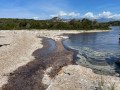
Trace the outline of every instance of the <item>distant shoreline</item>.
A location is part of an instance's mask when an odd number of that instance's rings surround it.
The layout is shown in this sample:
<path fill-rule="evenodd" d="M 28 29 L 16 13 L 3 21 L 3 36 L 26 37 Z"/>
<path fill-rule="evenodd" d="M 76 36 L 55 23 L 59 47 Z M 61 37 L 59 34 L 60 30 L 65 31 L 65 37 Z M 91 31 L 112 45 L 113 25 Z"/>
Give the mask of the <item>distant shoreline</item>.
<path fill-rule="evenodd" d="M 57 41 L 61 39 L 65 39 L 70 38 L 63 35 L 66 34 L 74 34 L 87 33 L 92 33 L 103 32 L 107 32 L 112 30 L 46 30 L 48 29 L 42 30 L 44 29 L 40 30 L 32 29 L 34 30 L 0 30 L 0 32 L 7 33 L 12 33 L 17 34 L 26 32 L 24 33 L 31 33 L 31 34 L 43 37 L 50 38 L 56 41 Z"/>
<path fill-rule="evenodd" d="M 22 29 L 24 30 L 0 30 L 0 32 L 17 32 L 15 33 L 20 32 L 29 32 L 30 31 L 32 33 L 45 33 L 49 32 L 49 35 L 51 31 L 56 35 L 58 35 L 57 32 L 60 34 L 68 34 L 66 33 L 70 34 L 74 34 L 79 33 L 77 34 L 82 33 L 86 33 L 99 32 L 105 32 L 112 31 L 112 29 L 108 30 L 102 30 L 98 29 L 92 30 L 54 30 L 42 29 L 38 30 L 40 29 L 30 29 L 32 30 L 26 29 Z"/>

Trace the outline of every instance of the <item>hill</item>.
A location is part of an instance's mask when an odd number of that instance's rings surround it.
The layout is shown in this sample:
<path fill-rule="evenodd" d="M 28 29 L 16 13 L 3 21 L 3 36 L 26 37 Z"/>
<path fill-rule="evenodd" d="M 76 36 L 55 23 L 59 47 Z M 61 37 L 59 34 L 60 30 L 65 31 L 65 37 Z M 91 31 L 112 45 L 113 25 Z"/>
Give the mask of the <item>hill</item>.
<path fill-rule="evenodd" d="M 53 17 L 53 18 L 49 20 L 52 22 L 66 22 L 66 21 L 58 17 Z"/>

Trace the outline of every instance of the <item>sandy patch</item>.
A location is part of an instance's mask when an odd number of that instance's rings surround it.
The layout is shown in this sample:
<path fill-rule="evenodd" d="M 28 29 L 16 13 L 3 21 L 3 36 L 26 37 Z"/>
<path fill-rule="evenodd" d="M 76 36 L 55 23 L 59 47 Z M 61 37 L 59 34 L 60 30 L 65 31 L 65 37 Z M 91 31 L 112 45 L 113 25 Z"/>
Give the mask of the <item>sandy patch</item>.
<path fill-rule="evenodd" d="M 28 32 L 22 32 L 6 31 L 0 31 L 0 36 L 3 36 L 1 37 L 0 38 L 0 42 L 1 46 L 3 44 L 7 44 L 9 45 L 0 47 L 0 87 L 7 82 L 7 79 L 10 73 L 17 69 L 17 68 L 26 64 L 34 59 L 34 56 L 33 58 L 32 54 L 36 49 L 41 48 L 42 48 L 41 40 L 40 38 L 36 38 L 36 35 L 32 34 Z"/>

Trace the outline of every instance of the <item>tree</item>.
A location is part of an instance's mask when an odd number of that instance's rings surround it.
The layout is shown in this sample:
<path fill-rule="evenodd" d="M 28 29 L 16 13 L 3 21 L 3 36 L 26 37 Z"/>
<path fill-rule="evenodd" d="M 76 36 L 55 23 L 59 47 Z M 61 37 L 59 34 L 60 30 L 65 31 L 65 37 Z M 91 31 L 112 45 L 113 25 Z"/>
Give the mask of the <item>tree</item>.
<path fill-rule="evenodd" d="M 98 25 L 98 21 L 96 19 L 94 20 L 93 20 L 92 24 L 93 26 L 97 26 Z"/>
<path fill-rule="evenodd" d="M 69 21 L 69 24 L 74 26 L 76 22 L 76 19 L 71 19 L 73 20 Z"/>
<path fill-rule="evenodd" d="M 81 19 L 83 20 L 81 21 L 83 29 L 91 29 L 92 25 L 92 21 L 84 18 L 85 19 Z"/>

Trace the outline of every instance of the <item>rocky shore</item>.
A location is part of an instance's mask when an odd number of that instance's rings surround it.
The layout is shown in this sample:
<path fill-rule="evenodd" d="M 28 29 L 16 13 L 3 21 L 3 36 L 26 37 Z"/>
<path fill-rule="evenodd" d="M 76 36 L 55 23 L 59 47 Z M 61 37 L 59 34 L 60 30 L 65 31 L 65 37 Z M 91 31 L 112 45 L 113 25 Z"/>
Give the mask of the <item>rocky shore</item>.
<path fill-rule="evenodd" d="M 73 64 L 73 52 L 67 50 L 63 47 L 62 42 L 61 40 L 64 39 L 69 38 L 62 35 L 63 34 L 73 34 L 84 33 L 97 32 L 101 32 L 101 30 L 81 31 L 59 31 L 61 30 L 55 31 L 47 31 L 43 30 L 39 31 L 27 31 L 23 30 L 19 31 L 16 30 L 12 31 L 6 30 L 8 31 L 0 31 L 0 67 L 0 90 L 45 90 L 43 89 L 52 90 L 98 90 L 102 88 L 105 90 L 109 90 L 113 87 L 115 87 L 115 90 L 119 90 L 120 88 L 120 78 L 118 77 L 100 75 L 93 73 L 91 69 L 87 68 L 77 65 L 70 65 Z M 53 47 L 51 50 L 52 44 L 47 40 L 54 40 L 55 42 L 55 46 L 57 47 Z M 107 31 L 109 30 L 105 30 L 103 31 Z"/>
<path fill-rule="evenodd" d="M 109 76 L 101 75 L 93 73 L 93 71 L 91 69 L 83 67 L 84 66 L 76 65 L 68 65 L 70 66 L 66 66 L 61 69 L 61 71 L 59 71 L 59 75 L 55 76 L 56 77 L 49 82 L 50 83 L 47 89 L 48 90 L 120 90 L 120 78 L 118 77 Z"/>

